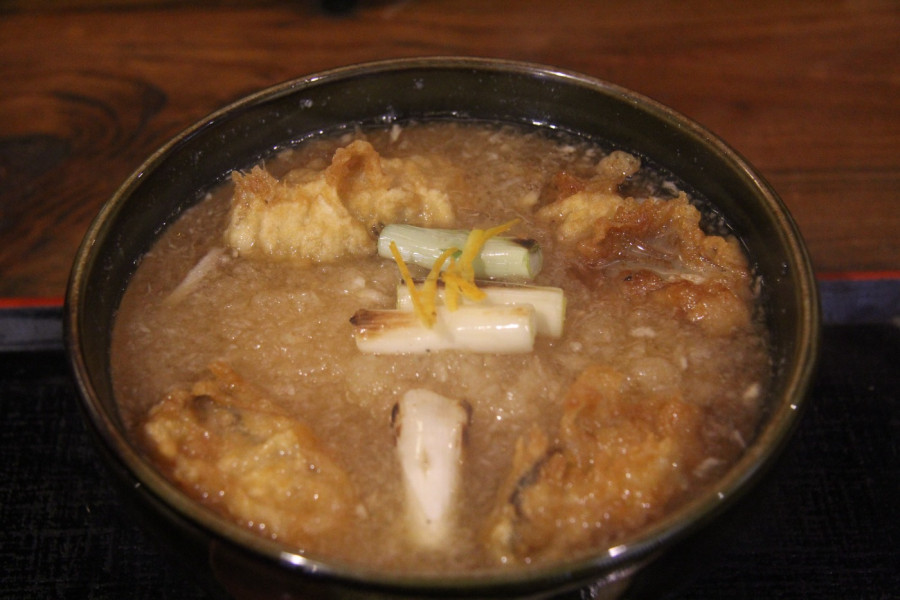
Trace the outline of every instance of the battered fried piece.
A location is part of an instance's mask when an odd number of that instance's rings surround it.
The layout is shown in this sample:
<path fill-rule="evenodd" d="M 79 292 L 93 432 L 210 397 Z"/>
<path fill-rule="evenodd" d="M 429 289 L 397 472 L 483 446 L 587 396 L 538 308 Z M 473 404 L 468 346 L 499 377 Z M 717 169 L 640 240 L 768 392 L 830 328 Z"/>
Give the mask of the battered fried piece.
<path fill-rule="evenodd" d="M 378 229 L 389 223 L 401 223 L 427 227 L 448 227 L 454 220 L 453 206 L 445 190 L 449 187 L 447 179 L 460 176 L 449 163 L 430 157 L 416 155 L 401 159 L 381 157 L 368 142 L 358 140 L 336 151 L 331 166 L 325 170 L 325 181 L 335 189 L 351 214 L 371 231 Z"/>
<path fill-rule="evenodd" d="M 712 335 L 727 335 L 750 325 L 753 299 L 752 280 L 745 257 L 736 240 L 715 235 L 707 235 L 700 226 L 701 215 L 683 193 L 673 199 L 645 199 L 623 198 L 617 191 L 618 186 L 640 166 L 638 160 L 624 152 L 614 152 L 600 162 L 597 177 L 582 181 L 568 173 L 560 173 L 547 187 L 551 201 L 537 211 L 536 217 L 555 226 L 557 239 L 570 247 L 577 257 L 582 271 L 579 278 L 587 282 L 601 282 L 604 276 L 622 278 L 625 292 L 671 309 L 673 317 L 696 324 Z"/>
<path fill-rule="evenodd" d="M 538 220 L 555 225 L 557 239 L 567 243 L 575 243 L 591 235 L 598 220 L 611 217 L 626 200 L 616 191 L 620 185 L 640 168 L 640 161 L 634 156 L 622 151 L 614 151 L 602 159 L 597 165 L 594 174 L 586 178 L 580 178 L 571 173 L 565 172 L 558 173 L 549 184 L 543 195 L 545 204 L 536 213 Z"/>
<path fill-rule="evenodd" d="M 518 441 L 510 476 L 502 488 L 489 525 L 490 545 L 503 562 L 524 562 L 561 558 L 572 553 L 611 544 L 665 513 L 667 506 L 685 490 L 700 460 L 702 409 L 681 399 L 675 392 L 653 393 L 632 388 L 624 375 L 608 367 L 594 366 L 585 370 L 568 392 L 557 441 L 552 446 L 544 435 L 535 429 Z"/>
<path fill-rule="evenodd" d="M 676 317 L 696 324 L 711 335 L 728 335 L 741 330 L 748 330 L 752 317 L 750 305 L 740 297 L 750 286 L 734 286 L 722 281 L 706 281 L 695 283 L 685 280 L 672 282 L 649 295 L 651 301 L 670 307 Z"/>
<path fill-rule="evenodd" d="M 620 206 L 612 217 L 596 220 L 593 235 L 577 243 L 577 251 L 582 258 L 582 265 L 590 271 L 600 270 L 607 274 L 640 281 L 641 285 L 627 285 L 631 292 L 645 295 L 649 300 L 672 309 L 673 316 L 696 324 L 712 335 L 726 335 L 750 326 L 753 300 L 752 279 L 746 260 L 736 240 L 704 233 L 700 226 L 701 213 L 683 195 L 669 200 L 650 199 L 640 202 L 629 199 Z"/>
<path fill-rule="evenodd" d="M 261 167 L 255 167 L 247 174 L 236 172 L 232 174 L 235 190 L 225 236 L 225 243 L 242 254 L 271 256 L 328 263 L 344 256 L 367 256 L 375 253 L 377 232 L 384 223 L 405 223 L 422 226 L 442 227 L 450 224 L 455 214 L 441 178 L 453 176 L 452 170 L 425 157 L 398 159 L 382 158 L 367 141 L 357 140 L 336 151 L 330 165 L 323 170 L 296 169 L 279 181 Z"/>
<path fill-rule="evenodd" d="M 735 240 L 706 234 L 700 226 L 701 215 L 682 192 L 677 198 L 663 200 L 652 198 L 641 201 L 626 198 L 613 214 L 596 219 L 589 236 L 578 243 L 578 250 L 588 265 L 596 268 L 622 263 L 655 267 L 685 275 L 690 279 L 713 278 L 727 280 L 743 280 L 747 277 L 745 257 Z"/>
<path fill-rule="evenodd" d="M 288 416 L 224 364 L 216 363 L 210 366 L 211 377 L 197 382 L 190 389 L 172 392 L 151 410 L 139 430 L 144 443 L 179 485 L 198 499 L 261 535 L 306 549 L 322 550 L 330 536 L 320 534 L 337 530 L 348 531 L 366 514 L 344 470 L 324 452 L 318 440 L 307 427 Z"/>

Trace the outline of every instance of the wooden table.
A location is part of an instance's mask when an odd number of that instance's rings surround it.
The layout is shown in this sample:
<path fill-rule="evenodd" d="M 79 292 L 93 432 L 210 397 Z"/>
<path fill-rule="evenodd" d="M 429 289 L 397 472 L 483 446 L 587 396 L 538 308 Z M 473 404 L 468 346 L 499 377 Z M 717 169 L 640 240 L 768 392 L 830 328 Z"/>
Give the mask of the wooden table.
<path fill-rule="evenodd" d="M 810 1 L 758 0 L 751 3 L 724 3 L 717 0 L 602 2 L 568 0 L 504 2 L 477 0 L 417 1 L 362 0 L 237 2 L 233 1 L 182 2 L 174 0 L 0 0 L 0 297 L 61 297 L 75 250 L 92 217 L 127 175 L 166 139 L 222 105 L 260 88 L 322 69 L 368 60 L 421 55 L 477 55 L 546 63 L 612 81 L 663 102 L 715 131 L 757 166 L 784 198 L 805 236 L 817 271 L 827 278 L 834 272 L 900 273 L 900 4 L 896 0 Z M 348 4 L 349 11 L 327 11 Z"/>

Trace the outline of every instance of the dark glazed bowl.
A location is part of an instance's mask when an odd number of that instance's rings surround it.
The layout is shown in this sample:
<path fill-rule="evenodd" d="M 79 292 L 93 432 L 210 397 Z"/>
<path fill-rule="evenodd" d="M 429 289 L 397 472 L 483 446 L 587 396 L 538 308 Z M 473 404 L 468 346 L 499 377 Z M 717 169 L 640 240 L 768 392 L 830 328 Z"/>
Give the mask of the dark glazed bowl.
<path fill-rule="evenodd" d="M 138 518 L 219 593 L 242 597 L 262 598 L 401 597 L 548 597 L 590 586 L 592 597 L 615 597 L 640 575 L 642 568 L 716 516 L 756 484 L 790 436 L 799 417 L 818 353 L 820 320 L 818 297 L 809 259 L 795 224 L 775 192 L 740 156 L 708 131 L 656 102 L 596 79 L 537 65 L 469 58 L 429 58 L 387 61 L 343 68 L 297 79 L 244 98 L 195 124 L 152 155 L 121 187 L 99 213 L 80 247 L 71 276 L 65 307 L 66 344 L 90 429 L 95 433 L 102 457 Z M 707 198 L 721 211 L 745 245 L 762 282 L 763 298 L 771 335 L 774 376 L 768 397 L 770 408 L 760 432 L 744 457 L 712 489 L 614 549 L 601 548 L 588 559 L 480 577 L 419 578 L 315 561 L 252 534 L 201 507 L 158 474 L 130 440 L 119 417 L 110 376 L 110 338 L 117 307 L 138 262 L 164 228 L 235 168 L 246 168 L 273 151 L 314 135 L 336 132 L 362 124 L 383 124 L 433 118 L 492 120 L 572 131 L 627 149 L 677 175 L 694 194 Z"/>

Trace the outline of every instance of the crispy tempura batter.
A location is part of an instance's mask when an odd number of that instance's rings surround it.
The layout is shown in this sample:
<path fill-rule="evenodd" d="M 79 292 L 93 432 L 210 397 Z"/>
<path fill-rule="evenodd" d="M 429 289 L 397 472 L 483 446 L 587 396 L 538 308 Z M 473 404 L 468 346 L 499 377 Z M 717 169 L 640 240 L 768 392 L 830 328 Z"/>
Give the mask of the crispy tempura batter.
<path fill-rule="evenodd" d="M 588 179 L 583 179 L 566 172 L 557 173 L 544 192 L 544 200 L 548 202 L 536 212 L 538 220 L 555 225 L 556 236 L 559 240 L 568 243 L 574 243 L 591 235 L 597 221 L 609 217 L 626 201 L 618 192 L 618 187 L 625 179 L 638 171 L 640 167 L 640 160 L 626 152 L 616 151 L 603 158 L 596 166 L 596 173 Z"/>
<path fill-rule="evenodd" d="M 632 389 L 624 375 L 608 367 L 594 366 L 584 371 L 568 392 L 557 441 L 551 445 L 545 435 L 535 429 L 518 441 L 511 474 L 502 489 L 489 528 L 489 537 L 496 553 L 508 562 L 562 558 L 580 550 L 611 544 L 662 514 L 668 503 L 686 489 L 692 471 L 702 457 L 689 454 L 691 437 L 697 437 L 703 410 L 671 393 L 656 394 Z"/>
<path fill-rule="evenodd" d="M 188 390 L 173 391 L 152 409 L 140 430 L 149 449 L 170 472 L 173 479 L 194 496 L 262 535 L 301 547 L 320 548 L 336 530 L 350 531 L 365 512 L 347 475 L 342 468 L 327 455 L 314 435 L 307 427 L 288 416 L 224 364 L 216 363 L 210 366 L 211 377 L 197 382 Z"/>
<path fill-rule="evenodd" d="M 620 152 L 614 152 L 602 160 L 597 168 L 599 174 L 590 180 L 581 180 L 569 174 L 558 174 L 545 193 L 546 204 L 536 212 L 537 218 L 553 226 L 558 239 L 574 251 L 584 272 L 580 278 L 585 281 L 602 281 L 596 273 L 623 278 L 629 291 L 671 308 L 675 317 L 695 323 L 712 335 L 726 335 L 749 325 L 752 316 L 748 308 L 753 300 L 750 271 L 743 253 L 736 239 L 706 234 L 700 226 L 701 214 L 688 200 L 684 193 L 673 199 L 648 198 L 640 200 L 622 196 L 614 189 L 638 169 L 637 159 Z"/>
<path fill-rule="evenodd" d="M 736 240 L 705 234 L 700 226 L 701 214 L 682 194 L 670 200 L 649 199 L 639 202 L 628 198 L 611 217 L 596 220 L 593 234 L 577 243 L 577 251 L 583 259 L 582 264 L 591 271 L 601 270 L 607 274 L 625 279 L 629 290 L 636 294 L 646 295 L 650 300 L 672 308 L 673 316 L 697 324 L 710 334 L 725 335 L 750 326 L 752 298 L 751 275 L 745 258 Z M 641 285 L 630 285 L 637 278 Z"/>
<path fill-rule="evenodd" d="M 446 190 L 447 179 L 455 175 L 455 170 L 445 161 L 419 155 L 396 159 L 381 157 L 368 142 L 358 140 L 336 151 L 331 165 L 325 172 L 325 181 L 337 190 L 340 197 L 352 215 L 372 231 L 388 223 L 402 223 L 426 227 L 445 227 L 454 221 L 454 210 Z"/>
<path fill-rule="evenodd" d="M 331 165 L 323 170 L 297 169 L 279 181 L 261 167 L 254 167 L 248 174 L 232 173 L 235 191 L 225 237 L 226 244 L 245 255 L 261 255 L 324 262 L 329 262 L 344 256 L 367 256 L 375 253 L 377 232 L 386 222 L 438 227 L 450 225 L 454 217 L 452 205 L 442 186 L 432 187 L 437 172 L 439 180 L 452 175 L 452 170 L 430 158 L 417 156 L 401 159 L 382 158 L 367 141 L 357 140 L 335 152 Z"/>

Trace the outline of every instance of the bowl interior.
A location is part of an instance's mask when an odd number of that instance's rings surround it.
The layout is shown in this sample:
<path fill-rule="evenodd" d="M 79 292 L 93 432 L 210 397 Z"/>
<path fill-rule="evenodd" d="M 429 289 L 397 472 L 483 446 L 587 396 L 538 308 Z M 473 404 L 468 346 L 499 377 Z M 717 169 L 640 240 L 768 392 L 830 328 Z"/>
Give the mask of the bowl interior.
<path fill-rule="evenodd" d="M 177 512 L 182 511 L 224 537 L 237 540 L 275 560 L 283 560 L 282 550 L 235 532 L 234 528 L 203 515 L 156 474 L 123 434 L 109 375 L 111 329 L 119 302 L 139 260 L 169 223 L 235 169 L 248 167 L 275 150 L 312 136 L 367 125 L 441 118 L 488 120 L 539 126 L 575 132 L 633 152 L 678 176 L 693 192 L 711 201 L 725 216 L 746 247 L 761 279 L 775 368 L 770 394 L 771 412 L 751 450 L 716 488 L 628 544 L 623 556 L 604 555 L 566 569 L 574 576 L 650 553 L 668 538 L 683 534 L 744 490 L 775 456 L 793 428 L 812 373 L 818 349 L 819 310 L 817 293 L 808 257 L 795 224 L 777 195 L 741 157 L 706 130 L 659 104 L 615 86 L 583 76 L 534 65 L 491 60 L 442 58 L 382 62 L 339 69 L 285 83 L 238 101 L 194 125 L 153 155 L 128 179 L 98 215 L 78 252 L 70 281 L 65 314 L 67 346 L 89 421 L 105 444 L 128 471 Z M 532 576 L 558 578 L 558 571 Z"/>

